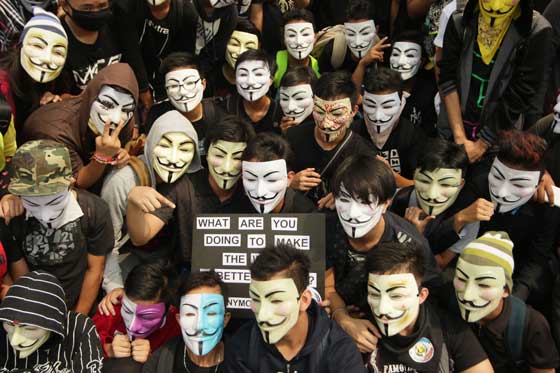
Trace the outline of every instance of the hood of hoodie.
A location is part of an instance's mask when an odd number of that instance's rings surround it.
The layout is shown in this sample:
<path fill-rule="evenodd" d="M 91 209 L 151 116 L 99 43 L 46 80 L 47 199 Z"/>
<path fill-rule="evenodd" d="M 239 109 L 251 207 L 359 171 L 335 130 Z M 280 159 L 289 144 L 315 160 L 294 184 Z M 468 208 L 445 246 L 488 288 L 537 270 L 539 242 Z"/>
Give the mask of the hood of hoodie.
<path fill-rule="evenodd" d="M 88 125 L 92 103 L 94 102 L 103 86 L 108 85 L 117 86 L 131 93 L 137 106 L 138 102 L 139 90 L 137 81 L 134 72 L 128 64 L 124 63 L 116 63 L 103 68 L 87 85 L 86 89 L 80 94 L 79 118 L 80 134 L 83 139 L 87 133 L 91 132 Z M 123 129 L 119 137 L 121 141 L 130 139 L 132 134 L 135 123 L 135 117 L 133 116 Z M 120 144 L 124 147 L 125 143 Z"/>
<path fill-rule="evenodd" d="M 0 305 L 0 321 L 15 322 L 28 325 L 32 325 L 50 331 L 63 338 L 67 335 L 65 329 L 67 314 L 67 308 L 64 301 L 65 297 L 65 293 L 60 282 L 56 277 L 45 271 L 37 270 L 28 273 L 15 281 L 8 291 L 5 298 Z"/>
<path fill-rule="evenodd" d="M 198 136 L 191 122 L 178 111 L 176 110 L 171 110 L 162 115 L 155 120 L 147 136 L 144 148 L 144 155 L 143 159 L 146 164 L 149 171 L 152 184 L 155 185 L 155 172 L 152 163 L 152 158 L 153 150 L 164 134 L 171 132 L 182 132 L 192 139 L 195 146 L 195 154 L 192 161 L 187 170 L 187 173 L 193 173 L 200 170 L 202 168 L 201 164 L 200 153 L 198 145 Z"/>
<path fill-rule="evenodd" d="M 521 35 L 527 36 L 531 31 L 533 16 L 533 4 L 531 0 L 520 0 L 521 15 L 516 19 L 512 20 L 512 25 L 516 26 Z M 471 0 L 467 2 L 464 11 L 463 24 L 467 26 L 474 16 L 478 16 L 479 10 L 479 0 Z"/>

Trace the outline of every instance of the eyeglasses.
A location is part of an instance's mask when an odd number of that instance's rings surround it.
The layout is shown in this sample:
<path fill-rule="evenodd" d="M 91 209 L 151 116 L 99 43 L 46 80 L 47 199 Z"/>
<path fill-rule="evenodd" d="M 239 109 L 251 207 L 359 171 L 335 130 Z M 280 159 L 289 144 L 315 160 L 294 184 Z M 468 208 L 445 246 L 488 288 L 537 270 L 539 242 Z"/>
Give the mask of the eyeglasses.
<path fill-rule="evenodd" d="M 169 94 L 175 95 L 176 94 L 180 94 L 182 89 L 186 91 L 193 91 L 196 87 L 196 85 L 201 81 L 201 77 L 196 80 L 192 81 L 183 81 L 182 83 L 174 82 L 167 85 L 166 84 L 166 88 Z"/>

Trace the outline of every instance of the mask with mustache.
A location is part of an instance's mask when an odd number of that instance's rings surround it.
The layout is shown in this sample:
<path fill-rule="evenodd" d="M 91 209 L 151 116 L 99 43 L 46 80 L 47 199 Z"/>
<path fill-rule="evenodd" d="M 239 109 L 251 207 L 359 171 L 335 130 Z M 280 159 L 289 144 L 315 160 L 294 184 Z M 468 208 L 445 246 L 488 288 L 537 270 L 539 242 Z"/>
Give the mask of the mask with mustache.
<path fill-rule="evenodd" d="M 254 162 L 242 161 L 242 170 L 243 185 L 246 193 L 251 203 L 259 213 L 269 213 L 283 200 L 288 186 L 287 168 L 285 159 L 278 159 L 278 160 L 259 162 Z"/>
<path fill-rule="evenodd" d="M 279 88 L 280 103 L 284 116 L 293 118 L 297 125 L 299 124 L 313 113 L 314 106 L 314 100 L 311 85 L 307 84 L 300 84 L 300 85 L 284 87 Z"/>
<path fill-rule="evenodd" d="M 358 23 L 348 22 L 344 23 L 346 40 L 348 47 L 354 56 L 359 59 L 363 58 L 369 51 L 373 45 L 376 34 L 375 24 L 373 20 L 367 20 L 369 21 L 357 22 Z"/>
<path fill-rule="evenodd" d="M 419 205 L 427 215 L 436 216 L 442 213 L 450 207 L 456 200 L 462 187 L 462 173 L 461 169 L 440 168 L 432 171 L 416 169 L 414 176 L 415 190 Z"/>
<path fill-rule="evenodd" d="M 371 196 L 372 200 L 367 202 L 361 201 L 355 198 L 341 184 L 339 196 L 335 196 L 335 204 L 338 217 L 343 229 L 350 238 L 360 238 L 364 236 L 374 228 L 379 222 L 385 210 L 385 205 L 379 205 L 373 201 L 373 196 Z"/>
<path fill-rule="evenodd" d="M 257 60 L 248 60 L 238 64 L 236 71 L 236 85 L 237 91 L 245 100 L 253 102 L 258 100 L 266 95 L 272 82 L 270 70 L 268 64 L 263 61 Z"/>
<path fill-rule="evenodd" d="M 182 69 L 168 72 L 165 77 L 165 84 L 168 98 L 174 107 L 181 112 L 189 112 L 195 109 L 202 99 L 204 89 L 199 72 L 195 69 Z"/>
<path fill-rule="evenodd" d="M 191 352 L 198 356 L 203 356 L 209 353 L 221 340 L 223 332 L 225 312 L 224 298 L 221 294 L 207 293 L 202 294 L 187 294 L 181 297 L 180 304 L 180 317 L 179 322 L 184 342 Z"/>
<path fill-rule="evenodd" d="M 22 45 L 20 53 L 20 62 L 22 67 L 33 80 L 40 83 L 44 83 L 52 81 L 59 76 L 64 66 L 67 57 L 68 49 L 68 40 L 66 36 L 56 32 L 43 29 L 42 28 L 32 27 L 26 33 L 22 41 Z"/>
<path fill-rule="evenodd" d="M 298 22 L 296 23 L 289 23 L 284 26 L 284 40 L 288 53 L 294 58 L 298 60 L 303 60 L 310 54 L 314 46 L 315 36 L 313 24 L 308 22 Z"/>
<path fill-rule="evenodd" d="M 222 140 L 218 140 L 210 145 L 207 156 L 209 172 L 211 176 L 219 187 L 224 190 L 229 190 L 235 186 L 241 174 L 241 159 L 243 152 L 247 145 L 245 142 L 231 142 Z"/>
<path fill-rule="evenodd" d="M 110 128 L 111 132 L 116 129 L 120 121 L 123 121 L 126 125 L 134 115 L 136 103 L 132 94 L 118 90 L 111 86 L 105 84 L 101 89 L 96 100 L 92 103 L 90 111 L 90 116 L 88 124 L 90 129 L 97 135 L 103 134 L 106 121 L 110 121 Z"/>

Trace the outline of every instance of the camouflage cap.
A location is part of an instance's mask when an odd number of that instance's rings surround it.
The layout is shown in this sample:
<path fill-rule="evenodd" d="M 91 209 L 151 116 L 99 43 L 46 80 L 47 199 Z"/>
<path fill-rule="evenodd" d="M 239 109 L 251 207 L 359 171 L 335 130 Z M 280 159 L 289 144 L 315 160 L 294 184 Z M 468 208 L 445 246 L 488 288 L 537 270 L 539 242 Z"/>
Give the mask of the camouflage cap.
<path fill-rule="evenodd" d="M 11 180 L 8 189 L 13 195 L 32 196 L 40 196 L 49 195 L 61 192 L 68 188 L 72 180 L 72 171 L 69 153 L 66 147 L 59 143 L 49 140 L 37 140 L 27 142 L 18 148 L 11 162 L 12 174 Z"/>

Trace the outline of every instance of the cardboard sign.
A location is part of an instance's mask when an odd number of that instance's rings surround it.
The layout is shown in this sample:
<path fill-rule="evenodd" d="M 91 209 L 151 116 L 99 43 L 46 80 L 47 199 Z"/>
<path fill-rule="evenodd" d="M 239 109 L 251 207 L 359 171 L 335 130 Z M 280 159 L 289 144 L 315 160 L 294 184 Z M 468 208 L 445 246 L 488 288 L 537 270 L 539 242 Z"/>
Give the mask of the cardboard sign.
<path fill-rule="evenodd" d="M 325 255 L 325 219 L 323 214 L 298 214 L 288 215 L 284 214 L 222 215 L 201 214 L 196 216 L 193 231 L 192 268 L 193 272 L 205 271 L 213 269 L 221 276 L 227 287 L 229 296 L 228 307 L 235 317 L 252 317 L 251 302 L 248 291 L 251 278 L 249 269 L 250 265 L 265 247 L 285 243 L 305 252 L 311 261 L 310 280 L 310 285 L 316 289 L 320 295 L 324 297 Z"/>

